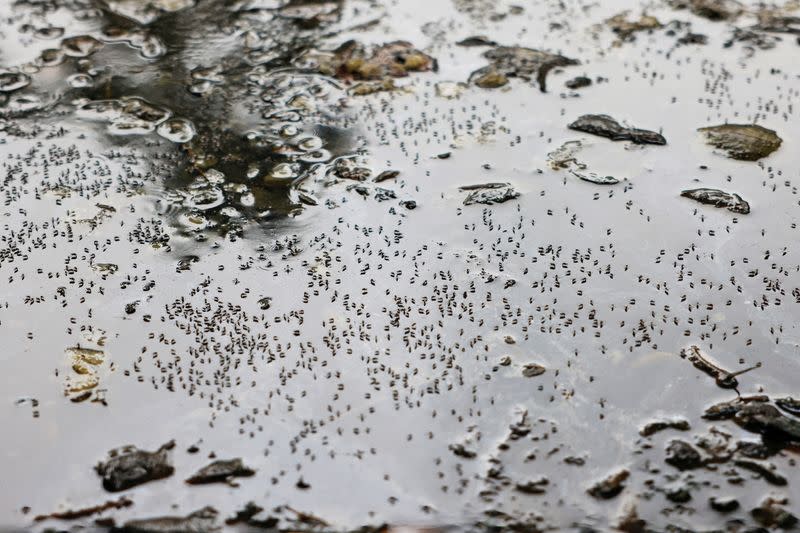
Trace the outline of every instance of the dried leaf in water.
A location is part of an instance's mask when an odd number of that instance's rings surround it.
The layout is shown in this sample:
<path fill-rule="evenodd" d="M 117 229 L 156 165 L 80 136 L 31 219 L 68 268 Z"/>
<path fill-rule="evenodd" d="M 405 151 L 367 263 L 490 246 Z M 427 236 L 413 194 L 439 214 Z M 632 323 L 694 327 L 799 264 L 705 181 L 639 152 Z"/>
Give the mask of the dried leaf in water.
<path fill-rule="evenodd" d="M 464 199 L 464 205 L 480 204 L 489 205 L 506 202 L 506 201 L 518 198 L 521 194 L 516 191 L 507 183 L 498 184 L 494 183 L 483 187 L 471 188 L 476 186 L 461 187 L 461 190 L 469 190 L 473 191 Z"/>
<path fill-rule="evenodd" d="M 622 470 L 614 474 L 613 474 L 592 486 L 592 487 L 587 490 L 588 494 L 595 498 L 602 499 L 610 499 L 618 495 L 625 487 L 624 481 L 628 479 L 630 474 L 628 470 Z"/>
<path fill-rule="evenodd" d="M 122 532 L 129 533 L 205 533 L 219 530 L 216 520 L 218 513 L 214 508 L 207 506 L 184 517 L 169 516 L 144 519 L 132 520 L 124 523 L 121 529 Z"/>
<path fill-rule="evenodd" d="M 614 141 L 627 140 L 639 144 L 647 144 L 666 145 L 666 139 L 660 134 L 652 131 L 635 128 L 631 128 L 623 126 L 613 118 L 607 115 L 601 114 L 588 114 L 580 117 L 575 121 L 567 126 L 573 130 L 600 136 L 608 138 Z"/>
<path fill-rule="evenodd" d="M 750 206 L 748 202 L 741 198 L 738 194 L 725 192 L 717 189 L 707 188 L 700 188 L 696 189 L 685 190 L 681 192 L 681 196 L 692 199 L 701 203 L 712 205 L 716 207 L 725 208 L 732 212 L 740 214 L 746 214 L 750 213 Z"/>
<path fill-rule="evenodd" d="M 508 82 L 508 78 L 516 77 L 528 81 L 535 80 L 542 92 L 546 92 L 546 76 L 554 68 L 580 64 L 579 61 L 560 55 L 528 48 L 511 46 L 500 46 L 484 52 L 483 56 L 490 61 L 489 65 L 475 71 L 470 76 L 470 82 L 482 88 L 492 88 L 504 85 Z"/>
<path fill-rule="evenodd" d="M 174 473 L 174 469 L 169 460 L 168 452 L 175 446 L 174 441 L 170 441 L 154 452 L 150 452 L 138 449 L 132 446 L 110 452 L 110 457 L 107 461 L 99 463 L 95 468 L 97 472 L 102 478 L 104 488 L 111 492 L 118 492 L 151 481 L 166 478 Z"/>
<path fill-rule="evenodd" d="M 545 373 L 547 369 L 543 366 L 535 363 L 528 363 L 523 367 L 522 371 L 522 375 L 529 378 L 532 377 L 536 377 Z"/>
<path fill-rule="evenodd" d="M 202 484 L 227 481 L 234 477 L 249 477 L 255 475 L 255 470 L 245 466 L 241 458 L 237 458 L 229 460 L 217 460 L 202 468 L 185 481 L 190 484 Z"/>
<path fill-rule="evenodd" d="M 776 132 L 758 125 L 736 124 L 726 124 L 715 126 L 699 128 L 700 132 L 706 136 L 707 143 L 726 152 L 729 157 L 739 160 L 755 161 L 769 155 L 780 147 L 782 140 Z"/>
<path fill-rule="evenodd" d="M 606 22 L 610 29 L 615 33 L 623 40 L 630 40 L 634 33 L 644 31 L 648 31 L 660 28 L 661 24 L 655 17 L 644 14 L 637 20 L 628 21 L 628 12 L 626 11 L 609 18 Z"/>

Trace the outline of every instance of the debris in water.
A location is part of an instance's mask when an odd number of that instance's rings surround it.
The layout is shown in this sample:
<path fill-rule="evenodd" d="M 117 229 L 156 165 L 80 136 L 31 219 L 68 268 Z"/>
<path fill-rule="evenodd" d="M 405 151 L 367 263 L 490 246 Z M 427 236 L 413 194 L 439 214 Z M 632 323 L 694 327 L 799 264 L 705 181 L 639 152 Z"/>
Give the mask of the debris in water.
<path fill-rule="evenodd" d="M 546 77 L 553 68 L 578 65 L 579 61 L 560 55 L 528 48 L 509 46 L 500 46 L 484 52 L 483 56 L 489 60 L 490 64 L 475 71 L 470 76 L 470 81 L 483 88 L 495 88 L 506 84 L 509 78 L 519 78 L 530 82 L 535 80 L 542 92 L 546 92 Z"/>
<path fill-rule="evenodd" d="M 377 183 L 397 178 L 399 176 L 400 172 L 396 170 L 387 170 L 382 172 L 375 177 L 373 181 Z"/>
<path fill-rule="evenodd" d="M 661 28 L 661 24 L 655 17 L 644 14 L 640 16 L 639 20 L 628 20 L 629 11 L 625 11 L 608 19 L 606 23 L 613 32 L 615 33 L 624 41 L 630 40 L 635 33 L 643 31 L 651 31 L 655 29 Z"/>
<path fill-rule="evenodd" d="M 168 451 L 175 447 L 175 441 L 170 441 L 154 452 L 144 451 L 132 446 L 127 446 L 119 450 L 112 450 L 109 454 L 110 458 L 106 461 L 98 464 L 95 468 L 97 472 L 103 479 L 103 487 L 110 492 L 118 492 L 147 482 L 166 478 L 174 473 L 174 469 L 169 460 Z"/>
<path fill-rule="evenodd" d="M 543 477 L 538 479 L 516 484 L 515 489 L 520 492 L 526 494 L 543 494 L 546 492 L 546 488 L 550 481 L 545 477 Z"/>
<path fill-rule="evenodd" d="M 743 7 L 738 1 L 732 0 L 669 0 L 669 4 L 675 9 L 688 9 L 695 15 L 714 21 L 730 20 L 735 18 L 743 12 Z"/>
<path fill-rule="evenodd" d="M 66 349 L 66 352 L 72 372 L 65 377 L 65 394 L 75 403 L 89 399 L 100 384 L 100 367 L 107 361 L 104 351 L 77 346 Z"/>
<path fill-rule="evenodd" d="M 120 135 L 140 135 L 153 132 L 163 122 L 170 117 L 170 112 L 154 105 L 138 97 L 126 97 L 116 100 L 97 100 L 85 102 L 78 107 L 78 115 L 87 119 L 107 122 L 109 133 Z M 172 135 L 170 132 L 172 128 L 167 128 L 162 135 Z"/>
<path fill-rule="evenodd" d="M 491 46 L 497 46 L 499 44 L 485 36 L 472 36 L 456 42 L 456 45 L 461 46 L 468 47 Z"/>
<path fill-rule="evenodd" d="M 765 403 L 757 403 L 743 406 L 734 416 L 734 420 L 745 429 L 763 434 L 785 442 L 800 442 L 800 420 L 783 415 L 776 407 Z"/>
<path fill-rule="evenodd" d="M 311 51 L 300 59 L 301 65 L 312 68 L 325 75 L 334 76 L 340 79 L 369 80 L 381 80 L 387 78 L 405 77 L 411 72 L 421 72 L 435 70 L 436 62 L 432 57 L 414 48 L 411 43 L 403 41 L 397 41 L 381 45 L 370 49 L 353 40 L 347 42 L 330 52 Z"/>
<path fill-rule="evenodd" d="M 565 82 L 565 86 L 570 89 L 574 90 L 587 87 L 592 85 L 592 80 L 585 76 L 579 76 Z"/>
<path fill-rule="evenodd" d="M 734 389 L 738 387 L 738 381 L 736 377 L 750 371 L 762 367 L 760 362 L 753 366 L 736 372 L 729 372 L 711 362 L 700 350 L 696 345 L 692 345 L 687 350 L 683 349 L 680 354 L 682 358 L 688 359 L 695 367 L 715 379 L 716 384 L 721 388 Z"/>
<path fill-rule="evenodd" d="M 267 529 L 273 529 L 277 527 L 280 521 L 278 517 L 269 516 L 264 519 L 256 519 L 255 516 L 262 512 L 264 508 L 257 505 L 253 502 L 248 502 L 243 509 L 236 511 L 235 515 L 225 520 L 225 524 L 231 526 L 239 524 L 244 524 L 254 528 Z"/>
<path fill-rule="evenodd" d="M 500 203 L 518 198 L 521 194 L 516 192 L 509 183 L 488 183 L 486 184 L 462 186 L 458 190 L 465 191 L 471 191 L 462 204 L 466 205 L 479 204 L 490 205 Z"/>
<path fill-rule="evenodd" d="M 602 115 L 583 115 L 567 127 L 571 129 L 608 138 L 614 141 L 626 140 L 631 141 L 637 144 L 647 144 L 666 145 L 666 139 L 660 134 L 652 131 L 625 127 L 619 124 L 616 120 L 609 116 L 600 114 Z"/>
<path fill-rule="evenodd" d="M 50 519 L 65 520 L 73 520 L 83 518 L 104 512 L 108 510 L 126 508 L 132 506 L 134 502 L 130 499 L 123 496 L 116 500 L 110 500 L 98 505 L 80 509 L 55 512 L 45 515 L 39 515 L 34 518 L 34 521 L 38 522 Z"/>
<path fill-rule="evenodd" d="M 212 507 L 207 506 L 184 517 L 168 516 L 145 519 L 132 520 L 125 522 L 121 529 L 118 530 L 124 533 L 206 533 L 219 530 L 216 520 L 218 511 Z"/>
<path fill-rule="evenodd" d="M 688 431 L 690 428 L 689 422 L 685 420 L 682 419 L 678 420 L 672 420 L 652 422 L 645 425 L 639 432 L 641 436 L 646 437 L 652 436 L 654 434 L 667 429 L 673 429 L 681 431 Z"/>
<path fill-rule="evenodd" d="M 476 457 L 477 453 L 473 451 L 468 449 L 461 443 L 452 444 L 448 447 L 454 454 L 460 457 L 467 459 L 472 459 Z"/>
<path fill-rule="evenodd" d="M 356 96 L 365 96 L 379 92 L 394 91 L 399 89 L 392 78 L 386 78 L 379 81 L 367 81 L 358 83 L 352 86 L 348 91 L 349 94 Z"/>
<path fill-rule="evenodd" d="M 625 482 L 630 475 L 629 471 L 625 469 L 613 474 L 592 486 L 587 492 L 590 495 L 598 499 L 610 499 L 620 494 L 625 487 Z"/>
<path fill-rule="evenodd" d="M 769 397 L 764 395 L 757 395 L 759 396 L 741 397 L 735 399 L 727 402 L 722 402 L 711 406 L 704 411 L 703 418 L 709 420 L 724 420 L 731 419 L 743 408 L 752 402 L 763 403 L 769 401 Z"/>
<path fill-rule="evenodd" d="M 708 144 L 725 151 L 730 158 L 748 161 L 755 161 L 769 155 L 780 147 L 782 140 L 775 131 L 753 124 L 727 124 L 715 126 L 699 128 L 699 131 L 705 135 Z"/>
<path fill-rule="evenodd" d="M 467 86 L 466 84 L 458 82 L 437 82 L 435 86 L 436 95 L 441 98 L 452 99 L 458 98 L 463 93 Z"/>
<path fill-rule="evenodd" d="M 779 474 L 773 471 L 774 467 L 769 467 L 753 461 L 745 460 L 737 460 L 733 462 L 735 466 L 748 470 L 758 475 L 770 484 L 777 486 L 786 486 L 788 483 L 787 479 Z"/>
<path fill-rule="evenodd" d="M 255 470 L 249 468 L 244 465 L 241 457 L 229 460 L 217 460 L 199 470 L 192 476 L 185 481 L 190 484 L 204 484 L 218 482 L 226 482 L 230 483 L 234 477 L 249 477 L 255 475 Z"/>
<path fill-rule="evenodd" d="M 775 404 L 781 409 L 793 415 L 800 417 L 800 400 L 796 399 L 792 397 L 783 397 L 775 400 Z"/>
<path fill-rule="evenodd" d="M 529 363 L 525 364 L 522 370 L 522 375 L 529 378 L 534 377 L 540 376 L 546 372 L 546 368 L 543 366 L 536 363 Z"/>
<path fill-rule="evenodd" d="M 729 513 L 737 510 L 740 506 L 739 501 L 732 497 L 710 497 L 709 500 L 709 506 L 714 510 L 721 513 Z"/>
<path fill-rule="evenodd" d="M 600 185 L 611 185 L 619 183 L 618 179 L 612 176 L 602 176 L 597 174 L 593 172 L 586 173 L 578 172 L 574 170 L 569 171 L 581 180 Z"/>
<path fill-rule="evenodd" d="M 788 511 L 778 506 L 788 504 L 786 498 L 778 498 L 769 497 L 758 507 L 751 510 L 751 517 L 762 526 L 767 528 L 792 529 L 798 524 L 798 518 Z"/>
<path fill-rule="evenodd" d="M 681 191 L 681 196 L 706 204 L 712 205 L 716 207 L 725 208 L 732 212 L 740 214 L 746 214 L 750 213 L 750 204 L 735 193 L 728 193 L 717 189 L 707 188 L 698 188 Z"/>
<path fill-rule="evenodd" d="M 699 452 L 690 444 L 681 440 L 672 440 L 669 444 L 666 450 L 666 455 L 665 462 L 681 470 L 686 470 L 695 469 L 703 465 L 703 461 Z"/>

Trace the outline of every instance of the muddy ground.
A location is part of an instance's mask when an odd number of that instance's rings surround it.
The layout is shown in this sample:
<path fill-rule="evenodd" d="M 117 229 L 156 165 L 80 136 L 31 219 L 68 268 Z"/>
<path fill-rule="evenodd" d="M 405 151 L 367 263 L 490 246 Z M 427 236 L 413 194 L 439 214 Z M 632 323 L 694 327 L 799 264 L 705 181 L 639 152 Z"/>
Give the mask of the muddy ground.
<path fill-rule="evenodd" d="M 751 531 L 800 528 L 800 476 L 796 465 L 800 439 L 800 250 L 797 246 L 800 123 L 794 111 L 800 99 L 800 5 L 712 0 L 515 1 L 461 0 L 5 0 L 0 5 L 0 200 L 0 367 L 2 431 L 0 529 L 11 531 L 414 531 Z"/>

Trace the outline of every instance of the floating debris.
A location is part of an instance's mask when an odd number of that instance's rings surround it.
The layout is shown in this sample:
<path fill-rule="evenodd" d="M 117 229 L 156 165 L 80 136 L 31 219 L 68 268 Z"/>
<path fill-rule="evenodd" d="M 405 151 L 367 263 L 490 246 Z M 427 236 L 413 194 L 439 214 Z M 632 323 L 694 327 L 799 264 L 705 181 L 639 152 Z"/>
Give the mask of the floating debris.
<path fill-rule="evenodd" d="M 709 506 L 714 510 L 721 513 L 728 513 L 732 512 L 736 510 L 740 507 L 739 501 L 732 497 L 710 497 L 709 500 Z"/>
<path fill-rule="evenodd" d="M 104 488 L 112 493 L 128 489 L 150 481 L 162 479 L 170 476 L 174 473 L 174 469 L 170 462 L 168 452 L 175 447 L 174 441 L 170 441 L 154 452 L 148 452 L 132 446 L 127 446 L 121 449 L 109 451 L 109 459 L 98 464 L 95 469 L 102 478 Z"/>
<path fill-rule="evenodd" d="M 523 376 L 528 378 L 540 376 L 546 372 L 546 368 L 543 366 L 536 363 L 528 363 L 523 366 L 522 373 Z"/>
<path fill-rule="evenodd" d="M 257 505 L 253 502 L 248 502 L 243 509 L 237 511 L 233 517 L 226 519 L 225 524 L 231 526 L 239 524 L 244 524 L 254 528 L 269 529 L 273 529 L 277 527 L 280 522 L 279 518 L 270 516 L 264 519 L 256 519 L 255 516 L 262 512 L 264 508 Z"/>
<path fill-rule="evenodd" d="M 730 20 L 735 18 L 743 12 L 743 6 L 738 1 L 732 0 L 669 0 L 669 4 L 676 9 L 688 9 L 695 15 L 714 21 Z"/>
<path fill-rule="evenodd" d="M 783 397 L 775 400 L 775 404 L 781 409 L 793 415 L 800 417 L 800 400 L 790 397 Z"/>
<path fill-rule="evenodd" d="M 546 78 L 549 72 L 555 68 L 578 65 L 579 61 L 560 55 L 529 48 L 508 46 L 500 46 L 484 52 L 483 56 L 490 61 L 489 65 L 475 71 L 470 76 L 469 81 L 483 88 L 495 88 L 505 85 L 509 78 L 518 78 L 531 82 L 535 80 L 542 92 L 546 92 Z"/>
<path fill-rule="evenodd" d="M 614 16 L 608 19 L 606 23 L 613 32 L 619 36 L 622 40 L 626 41 L 631 39 L 635 33 L 643 31 L 651 31 L 662 27 L 658 19 L 652 16 L 644 14 L 637 20 L 628 20 L 629 11 L 625 11 Z"/>
<path fill-rule="evenodd" d="M 715 379 L 716 384 L 721 388 L 734 389 L 738 387 L 738 381 L 736 377 L 750 371 L 762 367 L 760 362 L 753 366 L 736 372 L 729 372 L 714 364 L 700 351 L 699 347 L 692 345 L 687 349 L 682 350 L 680 354 L 682 358 L 688 359 L 695 367 Z"/>
<path fill-rule="evenodd" d="M 758 475 L 767 482 L 776 486 L 786 486 L 788 483 L 787 479 L 779 474 L 773 471 L 774 467 L 769 467 L 753 461 L 743 460 L 734 460 L 734 465 L 738 467 L 752 472 Z"/>
<path fill-rule="evenodd" d="M 460 97 L 463 93 L 467 86 L 466 84 L 458 82 L 440 82 L 435 85 L 436 96 L 448 99 L 454 99 Z"/>
<path fill-rule="evenodd" d="M 485 36 L 472 36 L 456 42 L 456 45 L 466 47 L 496 46 L 499 44 Z"/>
<path fill-rule="evenodd" d="M 130 520 L 124 523 L 120 531 L 126 533 L 207 533 L 219 530 L 216 519 L 217 519 L 218 511 L 212 507 L 207 506 L 184 517 L 168 516 L 145 519 Z"/>
<path fill-rule="evenodd" d="M 613 474 L 592 486 L 592 487 L 587 490 L 588 494 L 597 499 L 610 499 L 615 497 L 622 492 L 625 487 L 625 481 L 629 478 L 630 474 L 629 470 L 624 469 Z"/>
<path fill-rule="evenodd" d="M 69 397 L 72 402 L 77 403 L 87 400 L 93 395 L 100 383 L 100 367 L 107 361 L 104 351 L 77 346 L 66 349 L 66 353 L 72 373 L 67 375 L 65 382 L 65 395 Z M 103 402 L 103 396 L 95 396 L 96 401 Z"/>
<path fill-rule="evenodd" d="M 681 196 L 706 204 L 712 205 L 716 207 L 725 208 L 732 212 L 740 214 L 750 214 L 750 205 L 736 193 L 728 193 L 717 189 L 707 188 L 698 188 L 681 191 Z"/>
<path fill-rule="evenodd" d="M 387 170 L 382 172 L 375 177 L 373 181 L 376 183 L 380 183 L 384 181 L 395 179 L 399 176 L 400 172 L 396 170 Z"/>
<path fill-rule="evenodd" d="M 581 180 L 600 185 L 611 185 L 619 183 L 618 179 L 612 176 L 602 176 L 592 172 L 585 173 L 572 170 L 570 172 Z"/>
<path fill-rule="evenodd" d="M 558 149 L 552 151 L 547 154 L 548 163 L 553 170 L 567 169 L 573 166 L 581 170 L 586 168 L 586 165 L 577 160 L 576 155 L 583 147 L 582 141 L 578 140 L 565 141 Z"/>
<path fill-rule="evenodd" d="M 394 91 L 399 89 L 392 78 L 387 78 L 381 81 L 371 82 L 361 82 L 354 85 L 348 90 L 348 93 L 355 96 L 365 96 L 379 92 Z"/>
<path fill-rule="evenodd" d="M 761 526 L 769 528 L 777 528 L 786 530 L 794 528 L 798 523 L 798 518 L 788 511 L 778 506 L 788 503 L 784 497 L 778 499 L 770 497 L 763 501 L 760 506 L 751 510 L 751 515 Z"/>
<path fill-rule="evenodd" d="M 477 453 L 465 447 L 464 444 L 458 443 L 456 444 L 452 444 L 448 447 L 454 454 L 460 457 L 467 459 L 472 459 L 477 457 Z"/>
<path fill-rule="evenodd" d="M 703 461 L 699 452 L 690 444 L 681 440 L 672 440 L 669 444 L 666 450 L 666 455 L 665 462 L 670 465 L 681 470 L 689 470 L 698 468 L 703 465 Z"/>
<path fill-rule="evenodd" d="M 225 482 L 230 484 L 233 478 L 238 477 L 249 477 L 255 475 L 255 470 L 249 468 L 245 466 L 241 458 L 237 458 L 229 460 L 217 460 L 199 470 L 192 476 L 185 481 L 190 484 L 203 484 L 219 482 Z"/>
<path fill-rule="evenodd" d="M 579 76 L 568 80 L 565 82 L 565 86 L 570 89 L 574 90 L 587 87 L 592 85 L 592 80 L 585 76 Z"/>
<path fill-rule="evenodd" d="M 171 113 L 138 97 L 126 97 L 116 100 L 97 100 L 87 102 L 79 106 L 77 112 L 80 117 L 91 120 L 107 122 L 109 133 L 120 135 L 139 135 L 153 132 L 163 122 L 168 119 Z M 170 136 L 172 128 L 168 127 L 163 131 Z"/>
<path fill-rule="evenodd" d="M 135 503 L 130 499 L 123 496 L 116 500 L 110 500 L 98 505 L 80 509 L 55 512 L 45 515 L 37 515 L 33 520 L 37 522 L 44 521 L 49 519 L 66 520 L 74 520 L 102 513 L 109 510 L 116 510 L 126 508 L 131 506 Z"/>
<path fill-rule="evenodd" d="M 411 43 L 403 41 L 392 42 L 369 49 L 357 42 L 350 40 L 331 52 L 310 52 L 299 60 L 301 65 L 314 69 L 323 74 L 343 79 L 366 80 L 381 80 L 387 78 L 405 77 L 411 72 L 422 72 L 434 70 L 436 66 L 435 60 L 430 56 L 414 48 Z"/>
<path fill-rule="evenodd" d="M 687 431 L 690 429 L 690 425 L 688 421 L 682 419 L 678 420 L 671 420 L 652 422 L 645 425 L 639 432 L 641 436 L 646 437 L 652 436 L 654 434 L 667 429 L 673 429 L 681 431 Z"/>
<path fill-rule="evenodd" d="M 699 131 L 705 135 L 708 144 L 725 151 L 730 158 L 748 161 L 755 161 L 769 155 L 780 147 L 782 140 L 775 131 L 753 124 L 727 124 L 716 126 L 699 128 Z"/>
<path fill-rule="evenodd" d="M 734 416 L 734 420 L 745 429 L 767 435 L 784 442 L 800 442 L 800 420 L 783 415 L 776 407 L 765 403 L 750 403 L 740 408 Z"/>
<path fill-rule="evenodd" d="M 647 144 L 666 145 L 666 139 L 660 134 L 652 131 L 625 127 L 621 125 L 614 119 L 607 115 L 583 115 L 575 121 L 568 125 L 570 129 L 604 137 L 608 138 L 614 141 L 626 140 L 639 144 Z"/>
<path fill-rule="evenodd" d="M 471 191 L 469 195 L 464 200 L 463 204 L 468 205 L 479 204 L 490 205 L 504 202 L 518 198 L 521 195 L 508 183 L 487 183 L 485 184 L 463 186 L 458 189 L 464 191 Z"/>
<path fill-rule="evenodd" d="M 516 484 L 514 489 L 520 492 L 526 494 L 531 494 L 533 495 L 546 493 L 546 488 L 549 484 L 549 480 L 545 477 L 543 477 L 538 479 Z"/>
<path fill-rule="evenodd" d="M 711 406 L 704 411 L 703 418 L 709 420 L 724 420 L 731 419 L 742 409 L 749 404 L 754 402 L 759 403 L 769 402 L 769 396 L 759 395 L 758 396 L 742 397 L 737 397 L 736 399 L 726 402 L 722 402 Z"/>

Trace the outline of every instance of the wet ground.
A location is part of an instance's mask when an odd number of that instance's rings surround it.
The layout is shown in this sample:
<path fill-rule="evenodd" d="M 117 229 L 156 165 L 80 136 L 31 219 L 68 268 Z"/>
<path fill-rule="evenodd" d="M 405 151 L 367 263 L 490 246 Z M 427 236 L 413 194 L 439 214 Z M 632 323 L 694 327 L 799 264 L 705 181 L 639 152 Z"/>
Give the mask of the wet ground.
<path fill-rule="evenodd" d="M 747 531 L 794 528 L 800 513 L 800 416 L 798 194 L 800 5 L 717 1 L 257 0 L 8 0 L 0 4 L 0 149 L 3 153 L 0 222 L 2 428 L 0 528 L 4 530 L 245 531 L 505 531 Z"/>

